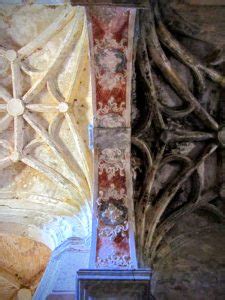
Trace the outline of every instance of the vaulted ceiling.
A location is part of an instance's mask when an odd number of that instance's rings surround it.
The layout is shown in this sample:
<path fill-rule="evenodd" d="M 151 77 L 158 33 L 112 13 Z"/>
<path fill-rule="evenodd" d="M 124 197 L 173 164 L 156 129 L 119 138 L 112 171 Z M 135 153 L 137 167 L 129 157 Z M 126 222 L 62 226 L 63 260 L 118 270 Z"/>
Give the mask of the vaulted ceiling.
<path fill-rule="evenodd" d="M 152 1 L 150 11 L 141 11 L 139 21 L 140 35 L 137 41 L 136 70 L 136 89 L 133 94 L 133 161 L 135 197 L 135 205 L 138 252 L 143 265 L 150 265 L 154 268 L 153 283 L 153 291 L 157 299 L 208 299 L 212 297 L 219 299 L 225 290 L 224 279 L 224 231 L 225 213 L 224 198 L 225 150 L 224 127 L 225 117 L 224 104 L 225 70 L 224 47 L 225 43 L 224 26 L 225 6 L 203 1 L 161 1 Z M 198 296 L 192 291 L 199 290 Z"/>
<path fill-rule="evenodd" d="M 0 235 L 0 251 L 1 255 L 0 260 L 0 297 L 5 300 L 12 299 L 17 295 L 18 291 L 25 288 L 30 289 L 32 294 L 35 289 L 42 275 L 50 256 L 51 252 L 49 248 L 43 244 L 27 238 L 19 236 L 13 235 Z"/>
<path fill-rule="evenodd" d="M 70 236 L 86 237 L 90 235 L 91 211 L 90 207 L 91 175 L 92 162 L 88 147 L 88 126 L 92 118 L 90 87 L 90 76 L 88 54 L 88 39 L 84 7 L 75 8 L 69 5 L 61 6 L 27 5 L 23 6 L 3 5 L 0 8 L 0 165 L 1 172 L 0 187 L 0 233 L 0 250 L 1 254 L 0 267 L 1 284 L 0 293 L 0 299 L 9 299 L 15 296 L 16 291 L 22 287 L 27 287 L 33 290 L 41 275 L 49 258 L 50 252 L 63 241 Z"/>
<path fill-rule="evenodd" d="M 172 300 L 183 289 L 185 280 L 190 280 L 193 292 L 197 282 L 200 290 L 203 286 L 197 269 L 204 274 L 216 269 L 209 264 L 212 255 L 216 266 L 221 269 L 216 278 L 222 278 L 224 256 L 220 247 L 212 248 L 218 239 L 224 245 L 224 168 L 224 81 L 224 6 L 196 5 L 195 1 L 169 1 L 159 0 L 159 6 L 140 13 L 140 30 L 136 35 L 137 50 L 133 99 L 133 156 L 134 194 L 139 256 L 143 265 L 153 265 L 155 269 L 154 287 L 160 298 L 167 297 L 162 290 L 166 285 Z M 33 5 L 20 6 L 1 5 L 0 10 L 0 229 L 0 294 L 1 299 L 13 299 L 21 288 L 34 289 L 54 248 L 67 238 L 74 235 L 84 238 L 90 236 L 92 166 L 91 155 L 88 149 L 88 125 L 92 119 L 90 72 L 88 56 L 88 39 L 84 8 L 75 8 L 69 5 L 55 6 Z M 196 280 L 187 278 L 186 272 L 195 272 Z M 199 250 L 201 257 L 195 260 L 196 264 L 189 263 Z M 174 264 L 179 271 L 174 279 Z M 214 291 L 221 291 L 215 283 Z M 214 258 L 217 252 L 221 260 Z M 209 290 L 205 289 L 202 300 Z"/>

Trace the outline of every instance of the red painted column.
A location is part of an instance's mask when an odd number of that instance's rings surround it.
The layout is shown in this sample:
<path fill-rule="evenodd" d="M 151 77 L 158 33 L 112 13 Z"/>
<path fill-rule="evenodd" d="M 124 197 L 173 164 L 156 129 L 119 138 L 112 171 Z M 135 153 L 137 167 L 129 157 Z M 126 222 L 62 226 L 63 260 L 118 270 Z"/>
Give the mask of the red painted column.
<path fill-rule="evenodd" d="M 90 264 L 90 268 L 110 269 L 108 268 L 124 269 L 137 268 L 134 237 L 134 226 L 131 169 L 130 160 L 131 131 L 130 124 L 132 61 L 133 38 L 135 17 L 135 9 L 118 7 L 93 7 L 87 9 L 90 44 L 92 78 L 94 121 L 94 204 L 92 246 Z"/>

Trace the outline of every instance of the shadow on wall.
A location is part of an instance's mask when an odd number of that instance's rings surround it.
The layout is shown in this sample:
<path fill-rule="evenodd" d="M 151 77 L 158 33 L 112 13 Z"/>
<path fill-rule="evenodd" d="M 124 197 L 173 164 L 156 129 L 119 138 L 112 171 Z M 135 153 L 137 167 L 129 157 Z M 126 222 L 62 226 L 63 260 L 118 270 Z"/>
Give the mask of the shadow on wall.
<path fill-rule="evenodd" d="M 225 229 L 224 225 L 218 224 L 209 230 L 205 230 L 196 234 L 194 232 L 191 234 L 187 232 L 171 240 L 161 251 L 162 256 L 155 265 L 152 286 L 152 291 L 156 299 L 165 300 L 187 299 L 190 300 L 202 300 L 213 299 L 220 300 L 224 299 L 225 291 L 225 237 L 224 233 Z M 190 229 L 197 228 L 192 226 L 190 222 Z"/>

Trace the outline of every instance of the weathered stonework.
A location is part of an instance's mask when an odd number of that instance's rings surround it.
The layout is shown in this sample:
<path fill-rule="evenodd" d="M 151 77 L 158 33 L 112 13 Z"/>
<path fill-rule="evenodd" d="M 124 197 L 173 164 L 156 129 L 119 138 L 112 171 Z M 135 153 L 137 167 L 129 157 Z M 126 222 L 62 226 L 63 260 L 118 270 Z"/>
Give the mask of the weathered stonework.
<path fill-rule="evenodd" d="M 0 234 L 0 267 L 0 295 L 1 299 L 13 299 L 17 296 L 19 300 L 31 300 L 31 296 L 34 292 L 43 274 L 51 253 L 50 249 L 43 244 L 24 237 L 13 235 L 8 235 Z M 21 296 L 25 293 L 28 295 L 27 298 Z"/>
<path fill-rule="evenodd" d="M 69 5 L 53 7 L 41 5 L 1 5 L 0 36 L 0 166 L 1 173 L 0 180 L 0 230 L 6 235 L 13 235 L 22 236 L 43 243 L 53 250 L 66 239 L 72 236 L 89 237 L 91 230 L 91 173 L 92 165 L 91 154 L 88 149 L 88 124 L 92 122 L 92 109 L 90 93 L 90 79 L 88 51 L 88 38 L 86 24 L 85 9 L 81 7 L 73 7 Z M 30 260 L 35 259 L 35 253 L 30 252 Z M 0 277 L 5 280 L 4 272 L 0 272 Z M 29 268 L 21 265 L 29 275 Z M 11 281 L 7 279 L 6 290 Z M 12 272 L 12 281 L 16 275 Z M 31 286 L 38 284 L 30 282 Z M 20 285 L 15 288 L 19 289 Z"/>
<path fill-rule="evenodd" d="M 22 6 L 9 5 L 1 6 L 0 35 L 0 162 L 1 166 L 0 193 L 0 231 L 7 237 L 0 240 L 4 252 L 10 239 L 26 239 L 17 243 L 18 255 L 13 257 L 21 257 L 24 242 L 31 255 L 47 259 L 41 264 L 44 269 L 50 251 L 38 242 L 42 242 L 53 250 L 70 236 L 90 238 L 92 171 L 91 154 L 87 148 L 88 140 L 87 127 L 92 121 L 91 93 L 94 92 L 95 152 L 95 216 L 97 221 L 93 226 L 97 243 L 93 245 L 92 266 L 99 268 L 113 266 L 123 268 L 132 267 L 130 251 L 133 238 L 132 209 L 130 188 L 132 184 L 126 180 L 132 176 L 129 169 L 130 160 L 133 165 L 132 173 L 134 180 L 135 211 L 139 260 L 142 266 L 153 266 L 153 290 L 156 298 L 169 299 L 224 299 L 224 222 L 225 176 L 224 127 L 225 121 L 224 80 L 224 4 L 218 0 L 187 1 L 167 0 L 144 2 L 150 9 L 139 13 L 139 25 L 136 29 L 137 50 L 136 71 L 133 75 L 133 91 L 132 132 L 133 157 L 130 153 L 130 92 L 131 72 L 126 68 L 131 60 L 131 52 L 127 51 L 130 40 L 128 26 L 129 14 L 132 10 L 122 6 L 142 6 L 141 1 L 94 1 L 99 6 L 90 10 L 101 18 L 89 15 L 89 28 L 97 38 L 92 40 L 92 85 L 89 80 L 90 76 L 87 33 L 84 8 L 77 8 L 76 4 L 87 4 L 91 1 L 56 1 L 59 6 L 49 6 L 50 0 L 25 1 L 7 0 L 8 4 L 30 4 Z M 5 300 L 13 297 L 30 297 L 36 286 L 39 276 L 31 282 L 24 280 L 40 269 L 37 265 L 32 266 L 29 254 L 25 265 L 24 258 L 12 263 L 13 259 L 7 254 L 4 262 L 0 261 L 0 294 Z M 44 284 L 43 298 L 48 291 L 50 300 L 59 294 L 64 297 L 75 297 L 75 265 L 69 282 L 65 280 L 71 258 L 75 264 L 77 249 L 71 247 L 74 257 L 66 250 L 64 262 L 53 257 L 47 270 L 47 278 L 52 278 L 50 290 Z M 104 244 L 116 250 L 106 258 Z M 100 13 L 102 2 L 112 5 Z M 120 5 L 118 20 L 115 13 L 115 4 Z M 17 267 L 22 275 L 17 281 Z M 67 290 L 67 294 L 62 295 L 62 287 Z M 4 266 L 11 271 L 5 273 Z M 87 264 L 88 248 L 85 254 Z"/>
<path fill-rule="evenodd" d="M 221 249 L 225 246 L 223 237 L 225 214 L 224 206 L 225 158 L 223 145 L 224 107 L 224 30 L 224 20 L 225 10 L 223 5 L 217 6 L 218 2 L 202 1 L 160 1 L 151 1 L 149 11 L 142 11 L 139 20 L 139 38 L 137 42 L 136 81 L 136 88 L 133 92 L 133 167 L 135 195 L 135 208 L 139 259 L 143 265 L 151 265 L 153 269 L 152 290 L 157 299 L 222 299 L 225 288 L 224 281 L 224 256 Z M 215 240 L 222 246 L 217 246 Z"/>
<path fill-rule="evenodd" d="M 96 243 L 97 266 L 101 268 L 107 267 L 110 268 L 135 268 L 136 264 L 134 242 L 133 238 L 134 233 L 134 229 L 132 221 L 132 204 L 129 202 L 132 196 L 130 174 L 130 130 L 118 129 L 110 129 L 111 136 L 108 135 L 109 130 L 105 128 L 95 130 L 95 146 L 96 152 L 95 161 L 97 162 L 96 167 L 98 189 L 95 194 L 97 198 L 96 213 L 94 216 L 98 221 L 97 226 L 97 239 Z M 110 139 L 112 134 L 115 139 Z M 112 234 L 114 237 L 112 240 Z"/>
<path fill-rule="evenodd" d="M 87 9 L 89 23 L 91 63 L 92 67 L 93 106 L 94 116 L 94 159 L 95 163 L 94 170 L 94 211 L 92 241 L 92 251 L 90 265 L 93 268 L 137 268 L 134 239 L 134 227 L 130 162 L 130 109 L 132 66 L 133 33 L 134 33 L 135 10 L 126 8 L 118 8 L 101 7 L 101 9 L 97 8 Z M 124 197 L 118 197 L 122 192 Z"/>

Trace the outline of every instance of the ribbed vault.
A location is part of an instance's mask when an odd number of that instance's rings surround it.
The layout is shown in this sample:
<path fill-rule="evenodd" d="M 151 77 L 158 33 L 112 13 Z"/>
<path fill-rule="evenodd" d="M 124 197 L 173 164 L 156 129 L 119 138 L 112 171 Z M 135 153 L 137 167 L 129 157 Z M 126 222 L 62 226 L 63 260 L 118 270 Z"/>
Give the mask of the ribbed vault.
<path fill-rule="evenodd" d="M 16 292 L 21 286 L 34 289 L 44 269 L 51 251 L 69 237 L 76 236 L 89 239 L 91 224 L 91 186 L 92 162 L 90 153 L 88 149 L 88 125 L 92 119 L 92 113 L 90 89 L 90 77 L 88 53 L 88 40 L 85 10 L 81 7 L 76 8 L 69 5 L 56 6 L 30 5 L 19 6 L 11 5 L 1 5 L 0 10 L 1 19 L 0 26 L 0 166 L 1 171 L 0 190 L 0 233 L 1 231 L 0 243 L 2 258 L 0 262 L 0 270 L 1 282 L 5 288 L 0 288 L 1 299 L 10 299 L 15 296 Z"/>
<path fill-rule="evenodd" d="M 209 282 L 220 298 L 222 291 L 224 255 L 221 250 L 224 243 L 225 156 L 224 67 L 224 5 L 213 7 L 211 1 L 201 1 L 199 6 L 195 1 L 150 1 L 150 10 L 141 11 L 137 20 L 136 43 L 136 70 L 133 82 L 133 158 L 134 192 L 138 254 L 142 265 L 152 266 L 155 271 L 153 281 L 153 293 L 161 299 L 179 299 L 188 284 L 190 288 L 187 299 L 198 299 L 190 292 L 204 287 L 203 300 L 209 290 L 200 279 L 208 273 L 216 271 L 215 266 L 222 271 L 213 278 L 209 276 Z M 75 236 L 85 239 L 89 238 L 91 225 L 91 204 L 92 160 L 88 145 L 88 125 L 92 120 L 91 91 L 87 28 L 84 8 L 67 5 L 57 6 L 29 5 L 24 6 L 4 5 L 0 8 L 0 166 L 1 173 L 0 186 L 0 252 L 6 253 L 0 261 L 0 292 L 5 299 L 12 299 L 21 287 L 34 289 L 52 250 L 68 237 Z M 187 273 L 193 272 L 193 278 L 185 277 Z M 39 257 L 32 266 L 32 257 Z M 209 261 L 212 256 L 215 267 Z M 17 254 L 19 262 L 14 260 Z M 168 293 L 163 293 L 166 286 Z M 217 242 L 222 244 L 214 247 Z"/>
<path fill-rule="evenodd" d="M 141 11 L 139 21 L 139 36 L 137 40 L 136 71 L 136 87 L 133 102 L 133 164 L 137 237 L 137 246 L 141 263 L 146 266 L 150 264 L 153 268 L 153 293 L 157 299 L 221 299 L 225 289 L 224 282 L 224 225 L 225 217 L 224 196 L 225 169 L 224 130 L 225 119 L 224 102 L 224 88 L 225 84 L 224 69 L 224 25 L 225 6 L 214 1 L 159 1 L 150 1 L 150 11 Z"/>

